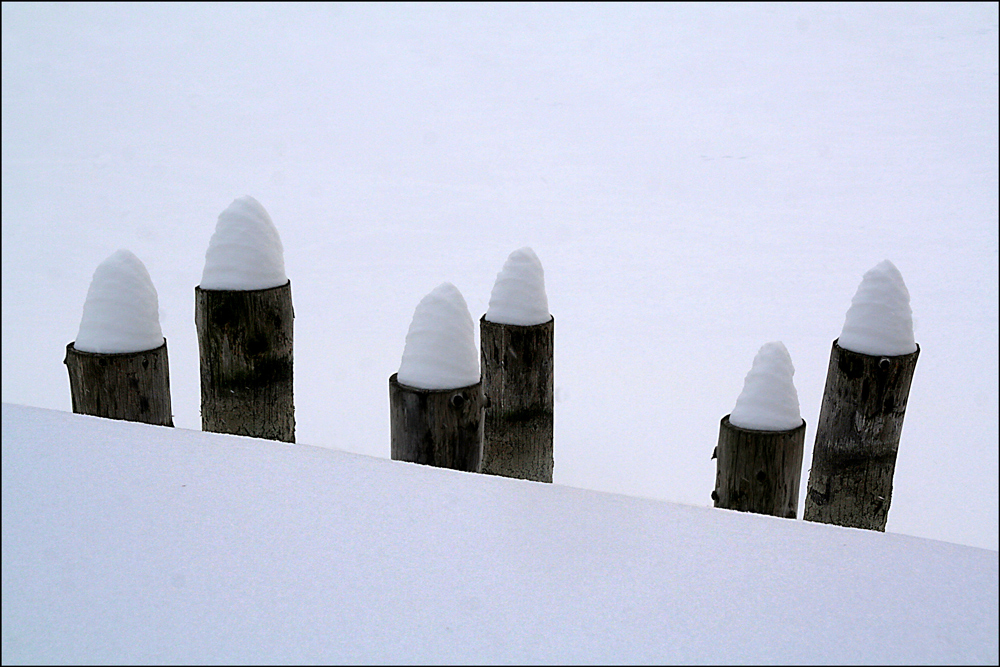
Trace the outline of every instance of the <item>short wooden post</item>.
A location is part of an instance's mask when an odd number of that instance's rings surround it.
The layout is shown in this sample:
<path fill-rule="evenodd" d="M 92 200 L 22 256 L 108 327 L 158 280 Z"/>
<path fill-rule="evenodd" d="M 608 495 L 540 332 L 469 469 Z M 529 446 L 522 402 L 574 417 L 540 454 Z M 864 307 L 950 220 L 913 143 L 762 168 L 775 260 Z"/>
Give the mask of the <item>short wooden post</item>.
<path fill-rule="evenodd" d="M 469 386 L 452 389 L 436 390 L 422 389 L 399 384 L 396 373 L 389 378 L 391 443 L 391 459 L 472 472 L 479 471 L 483 450 L 483 424 L 484 400 L 481 382 Z"/>
<path fill-rule="evenodd" d="M 77 350 L 73 341 L 67 345 L 64 363 L 68 366 L 73 413 L 173 427 L 169 381 L 169 368 L 166 338 L 161 346 L 150 350 L 125 353 L 96 353 Z"/>
<path fill-rule="evenodd" d="M 716 507 L 796 519 L 806 425 L 805 421 L 797 428 L 780 431 L 769 431 L 745 429 L 731 424 L 727 415 L 721 420 L 718 445 L 713 456 L 717 461 L 717 481 L 712 496 Z"/>
<path fill-rule="evenodd" d="M 294 443 L 293 352 L 293 311 L 290 281 L 280 287 L 253 290 L 204 290 L 197 286 L 195 315 L 200 357 L 202 430 L 234 434 Z"/>
<path fill-rule="evenodd" d="M 481 473 L 552 483 L 554 465 L 553 442 L 554 399 L 553 394 L 554 342 L 554 318 L 543 324 L 524 326 L 491 322 L 483 316 L 480 321 L 481 357 L 484 393 L 487 399 L 485 419 L 484 452 Z"/>
<path fill-rule="evenodd" d="M 897 356 L 875 356 L 842 349 L 834 340 L 816 435 L 803 516 L 805 520 L 880 531 L 885 530 L 891 498 L 894 469 L 910 386 L 920 350 Z"/>

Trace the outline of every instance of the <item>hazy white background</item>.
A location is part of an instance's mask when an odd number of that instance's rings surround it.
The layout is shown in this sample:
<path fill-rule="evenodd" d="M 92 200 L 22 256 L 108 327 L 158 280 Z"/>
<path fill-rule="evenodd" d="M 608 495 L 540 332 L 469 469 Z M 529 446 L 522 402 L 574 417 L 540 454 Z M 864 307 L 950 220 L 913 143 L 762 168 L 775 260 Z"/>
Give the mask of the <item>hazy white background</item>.
<path fill-rule="evenodd" d="M 297 442 L 389 458 L 388 376 L 397 370 L 414 306 L 446 279 L 462 290 L 475 320 L 485 312 L 494 279 L 511 250 L 530 244 L 543 263 L 556 332 L 555 483 L 696 505 L 711 505 L 718 423 L 733 407 L 759 345 L 781 339 L 790 351 L 807 434 L 803 494 L 830 350 L 863 273 L 886 257 L 897 265 L 910 289 L 920 353 L 902 436 L 887 530 L 997 549 L 998 495 L 998 16 L 996 4 L 846 5 L 52 5 L 2 4 L 2 399 L 8 402 L 70 411 L 64 348 L 75 336 L 92 272 L 115 249 L 126 246 L 144 261 L 159 293 L 163 331 L 168 341 L 175 426 L 200 429 L 198 363 L 192 299 L 218 213 L 246 193 L 265 205 L 281 234 L 295 305 Z"/>

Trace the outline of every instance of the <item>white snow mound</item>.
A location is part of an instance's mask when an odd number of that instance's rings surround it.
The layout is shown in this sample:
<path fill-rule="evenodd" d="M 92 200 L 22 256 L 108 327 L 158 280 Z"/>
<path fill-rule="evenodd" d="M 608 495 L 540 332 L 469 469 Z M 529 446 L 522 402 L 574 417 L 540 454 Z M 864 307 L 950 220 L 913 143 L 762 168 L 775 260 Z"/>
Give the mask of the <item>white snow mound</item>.
<path fill-rule="evenodd" d="M 464 387 L 480 382 L 479 352 L 475 344 L 473 322 L 465 300 L 459 290 L 452 284 L 447 282 L 440 285 L 422 299 L 416 308 L 407 335 L 401 363 L 396 380 L 401 384 L 422 389 L 440 390 Z"/>
<path fill-rule="evenodd" d="M 770 342 L 763 345 L 755 356 L 751 369 L 745 379 L 744 387 L 729 418 L 731 424 L 744 429 L 773 431 L 782 431 L 798 428 L 802 423 L 797 393 L 792 380 L 794 369 L 789 353 L 782 342 Z"/>
<path fill-rule="evenodd" d="M 83 309 L 83 314 L 74 346 L 79 351 L 98 353 L 128 353 L 155 349 L 165 344 L 159 321 L 158 296 L 149 274 L 142 261 L 127 249 L 120 249 L 101 263 L 94 272 Z"/>
<path fill-rule="evenodd" d="M 914 338 L 910 296 L 900 273 L 890 260 L 884 260 L 865 274 L 848 310 L 838 343 L 841 348 L 864 354 L 883 356 L 896 356 L 914 353 L 917 348 Z"/>
<path fill-rule="evenodd" d="M 217 225 L 206 252 L 206 259 L 200 286 L 203 290 L 256 290 L 282 286 L 288 282 L 285 272 L 283 256 L 283 247 L 275 226 L 263 206 L 251 196 L 244 196 L 233 201 L 231 205 L 219 215 Z"/>
<path fill-rule="evenodd" d="M 530 247 L 523 247 L 511 253 L 497 277 L 494 285 L 485 319 L 495 323 L 528 326 L 546 323 L 551 319 L 544 284 L 544 273 L 540 260 Z"/>

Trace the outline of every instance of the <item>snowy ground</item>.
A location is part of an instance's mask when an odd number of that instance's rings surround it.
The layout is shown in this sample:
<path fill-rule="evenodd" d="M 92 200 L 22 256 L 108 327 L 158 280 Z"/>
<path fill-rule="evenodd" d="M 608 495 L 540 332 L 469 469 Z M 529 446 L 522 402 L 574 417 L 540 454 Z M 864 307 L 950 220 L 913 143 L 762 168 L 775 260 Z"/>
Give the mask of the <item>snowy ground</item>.
<path fill-rule="evenodd" d="M 511 250 L 530 244 L 544 265 L 556 339 L 555 483 L 707 507 L 710 503 L 719 420 L 733 408 L 757 349 L 779 339 L 791 354 L 806 432 L 803 492 L 830 350 L 863 273 L 887 257 L 899 268 L 911 293 L 920 353 L 903 431 L 888 531 L 998 549 L 998 16 L 996 4 L 561 5 L 51 5 L 4 3 L 2 7 L 2 401 L 70 411 L 64 348 L 75 337 L 92 272 L 113 251 L 126 246 L 144 261 L 159 293 L 163 331 L 168 341 L 176 426 L 200 429 L 194 294 L 217 217 L 235 198 L 249 193 L 266 207 L 282 237 L 295 306 L 295 389 L 298 442 L 389 458 L 388 377 L 398 369 L 410 318 L 419 299 L 445 280 L 461 289 L 475 320 L 485 312 L 495 276 Z"/>
<path fill-rule="evenodd" d="M 998 563 L 997 552 L 917 538 L 683 505 L 396 462 L 314 447 L 129 423 L 7 404 L 2 407 L 2 657 L 4 663 L 249 663 L 501 664 L 505 663 L 996 664 L 998 657 Z"/>

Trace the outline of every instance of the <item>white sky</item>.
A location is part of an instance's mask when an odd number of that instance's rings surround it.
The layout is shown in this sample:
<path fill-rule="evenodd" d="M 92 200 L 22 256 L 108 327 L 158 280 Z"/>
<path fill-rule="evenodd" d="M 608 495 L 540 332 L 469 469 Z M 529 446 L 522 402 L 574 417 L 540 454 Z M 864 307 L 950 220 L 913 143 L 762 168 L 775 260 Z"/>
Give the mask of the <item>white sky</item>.
<path fill-rule="evenodd" d="M 64 348 L 76 334 L 94 267 L 121 246 L 145 262 L 159 295 L 177 427 L 200 429 L 194 293 L 217 217 L 235 198 L 249 193 L 266 207 L 282 238 L 295 307 L 296 441 L 389 458 L 388 377 L 398 368 L 413 307 L 435 286 L 450 280 L 462 291 L 475 321 L 486 311 L 493 281 L 510 251 L 529 244 L 543 263 L 556 338 L 555 483 L 708 507 L 719 421 L 733 407 L 754 354 L 765 341 L 782 340 L 791 354 L 806 433 L 803 494 L 830 350 L 863 273 L 885 258 L 897 265 L 910 290 L 920 352 L 902 436 L 887 530 L 998 549 L 998 434 L 998 38 L 996 4 L 783 5 L 50 5 L 2 4 L 2 401 L 70 411 Z"/>

